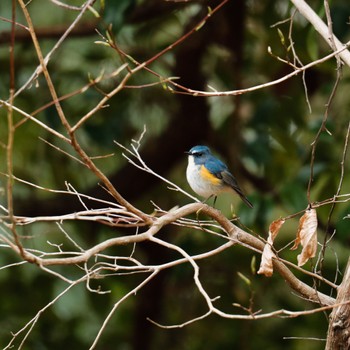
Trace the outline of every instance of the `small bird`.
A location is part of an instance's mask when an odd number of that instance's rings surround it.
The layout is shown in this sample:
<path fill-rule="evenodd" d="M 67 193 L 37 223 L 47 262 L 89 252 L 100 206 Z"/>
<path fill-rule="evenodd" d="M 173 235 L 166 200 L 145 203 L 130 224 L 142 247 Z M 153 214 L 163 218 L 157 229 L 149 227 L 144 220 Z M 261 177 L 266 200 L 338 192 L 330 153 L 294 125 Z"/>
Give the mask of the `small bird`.
<path fill-rule="evenodd" d="M 252 203 L 248 200 L 240 188 L 234 176 L 230 172 L 224 163 L 213 155 L 207 146 L 197 145 L 192 148 L 187 152 L 188 156 L 188 164 L 186 174 L 187 180 L 193 191 L 199 195 L 206 198 L 206 200 L 214 196 L 214 205 L 216 200 L 217 195 L 223 192 L 236 192 L 248 207 L 252 208 L 253 207 Z"/>

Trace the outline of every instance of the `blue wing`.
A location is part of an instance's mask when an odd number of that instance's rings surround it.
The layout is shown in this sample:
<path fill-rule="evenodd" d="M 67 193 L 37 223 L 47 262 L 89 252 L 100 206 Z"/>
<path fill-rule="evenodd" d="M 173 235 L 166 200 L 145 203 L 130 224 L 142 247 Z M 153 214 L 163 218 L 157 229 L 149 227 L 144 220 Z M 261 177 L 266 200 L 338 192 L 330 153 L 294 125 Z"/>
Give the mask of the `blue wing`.
<path fill-rule="evenodd" d="M 228 173 L 228 169 L 226 165 L 221 161 L 220 160 L 213 157 L 211 157 L 207 159 L 205 163 L 205 167 L 214 175 L 219 178 L 222 179 L 221 173 L 227 171 Z"/>
<path fill-rule="evenodd" d="M 248 200 L 239 186 L 236 179 L 235 178 L 230 172 L 225 164 L 221 161 L 220 160 L 213 157 L 209 157 L 205 163 L 205 166 L 208 170 L 211 173 L 216 177 L 222 180 L 226 186 L 231 187 L 249 207 L 253 207 L 250 201 Z"/>

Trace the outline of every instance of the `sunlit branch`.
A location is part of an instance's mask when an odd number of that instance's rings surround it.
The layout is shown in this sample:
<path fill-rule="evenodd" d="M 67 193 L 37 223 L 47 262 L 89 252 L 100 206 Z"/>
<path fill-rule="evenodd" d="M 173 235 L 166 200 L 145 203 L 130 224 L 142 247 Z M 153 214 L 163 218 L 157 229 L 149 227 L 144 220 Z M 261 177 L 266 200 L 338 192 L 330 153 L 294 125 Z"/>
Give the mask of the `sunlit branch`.
<path fill-rule="evenodd" d="M 322 20 L 304 0 L 291 0 L 291 1 L 301 14 L 311 23 L 314 28 L 323 38 L 328 44 L 331 48 L 334 44 L 337 50 L 336 56 L 339 55 L 346 65 L 350 67 L 350 53 L 347 49 L 345 50 L 341 50 L 345 46 L 333 35 L 329 36 L 329 28 Z"/>

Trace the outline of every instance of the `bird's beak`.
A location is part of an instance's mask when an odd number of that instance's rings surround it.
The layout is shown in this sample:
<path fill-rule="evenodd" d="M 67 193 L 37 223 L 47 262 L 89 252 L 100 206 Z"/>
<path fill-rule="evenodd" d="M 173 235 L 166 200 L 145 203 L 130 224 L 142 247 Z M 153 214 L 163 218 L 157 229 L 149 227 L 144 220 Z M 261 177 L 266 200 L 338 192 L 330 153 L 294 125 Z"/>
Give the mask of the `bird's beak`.
<path fill-rule="evenodd" d="M 192 152 L 188 151 L 183 152 L 188 155 L 191 155 L 191 153 Z"/>

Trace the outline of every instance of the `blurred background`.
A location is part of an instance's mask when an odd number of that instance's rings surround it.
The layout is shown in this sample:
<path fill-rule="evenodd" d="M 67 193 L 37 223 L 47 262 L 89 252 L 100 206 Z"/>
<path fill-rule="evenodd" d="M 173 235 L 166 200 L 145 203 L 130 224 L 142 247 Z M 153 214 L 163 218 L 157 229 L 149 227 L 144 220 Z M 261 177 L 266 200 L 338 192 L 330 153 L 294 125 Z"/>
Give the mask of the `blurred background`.
<path fill-rule="evenodd" d="M 78 132 L 79 141 L 90 156 L 112 155 L 95 161 L 126 199 L 149 214 L 154 210 L 153 202 L 166 210 L 189 203 L 190 199 L 182 194 L 168 189 L 165 183 L 127 163 L 115 141 L 127 146 L 147 128 L 140 151 L 145 162 L 156 172 L 191 192 L 185 178 L 187 159 L 184 153 L 196 144 L 206 144 L 227 163 L 254 206 L 252 210 L 232 196 L 222 195 L 215 206 L 229 217 L 236 214 L 246 228 L 263 237 L 267 237 L 268 227 L 273 220 L 299 212 L 307 207 L 307 188 L 310 176 L 311 148 L 326 112 L 326 106 L 337 79 L 336 60 L 332 59 L 306 71 L 307 96 L 301 75 L 277 85 L 237 96 L 203 98 L 172 93 L 159 83 L 159 78 L 142 69 L 134 75 L 125 88 L 108 101 L 108 106 L 98 111 Z M 237 0 L 228 2 L 189 38 L 153 62 L 149 67 L 164 77 L 177 77 L 176 82 L 189 88 L 210 91 L 208 85 L 219 91 L 240 89 L 268 82 L 292 72 L 292 68 L 268 53 L 268 46 L 274 55 L 293 62 L 293 56 L 288 37 L 291 33 L 294 49 L 302 63 L 306 64 L 331 52 L 329 48 L 305 19 L 295 13 L 291 31 L 289 18 L 295 10 L 289 1 L 252 1 Z M 163 324 L 179 324 L 204 313 L 207 307 L 193 284 L 193 269 L 186 264 L 162 272 L 136 295 L 124 302 L 112 318 L 96 348 L 105 350 L 172 349 L 323 349 L 325 342 L 298 338 L 325 338 L 328 324 L 327 315 L 320 313 L 295 319 L 276 318 L 260 321 L 238 321 L 212 316 L 183 328 L 164 330 L 150 323 L 147 317 Z M 94 8 L 102 17 L 88 11 L 51 59 L 48 68 L 59 96 L 64 96 L 82 88 L 93 78 L 113 72 L 124 63 L 114 49 L 97 43 L 108 29 L 121 49 L 140 63 L 148 60 L 197 25 L 219 1 L 106 0 L 96 1 Z M 220 254 L 199 262 L 201 281 L 211 297 L 222 296 L 214 305 L 229 313 L 245 313 L 233 303 L 266 312 L 280 309 L 299 310 L 314 308 L 311 304 L 295 296 L 278 275 L 269 278 L 255 275 L 261 256 L 242 247 L 234 247 Z M 110 294 L 100 295 L 89 292 L 83 284 L 78 285 L 42 314 L 26 342 L 25 349 L 88 349 L 113 305 L 145 276 L 111 276 L 98 282 Z M 72 154 L 68 146 L 32 122 L 25 121 L 16 129 L 14 153 L 14 175 L 46 188 L 65 189 L 65 180 L 82 193 L 111 200 L 94 175 L 77 162 L 44 143 L 43 139 Z M 21 260 L 14 253 L 2 246 L 0 250 L 0 346 L 7 344 L 11 338 L 10 333 L 18 330 L 68 285 L 30 264 L 1 268 Z M 330 109 L 326 126 L 330 133 L 322 131 L 316 149 L 310 200 L 320 201 L 330 198 L 336 193 L 341 176 L 341 162 L 349 119 L 350 101 L 348 94 L 350 87 L 349 68 L 345 67 Z M 322 272 L 327 279 L 338 282 L 349 254 L 349 225 L 345 217 L 349 212 L 349 204 L 337 204 L 330 218 L 331 205 L 318 208 L 319 242 L 336 232 L 327 250 Z M 14 182 L 15 214 L 30 216 L 58 215 L 83 210 L 77 199 L 44 191 Z M 28 6 L 42 50 L 46 55 L 79 13 L 58 5 L 54 1 L 34 0 Z M 43 107 L 52 100 L 43 75 L 15 98 L 15 105 L 61 133 L 63 129 L 54 106 Z M 75 123 L 121 81 L 115 77 L 61 102 L 69 122 Z M 160 237 L 180 246 L 190 254 L 205 252 L 223 243 L 222 238 L 179 227 L 169 227 L 161 232 Z M 17 90 L 27 81 L 39 64 L 29 33 L 18 26 L 15 49 L 15 83 Z M 9 52 L 11 24 L 11 1 L 0 2 L 0 96 L 3 101 L 9 98 Z M 91 223 L 72 222 L 63 224 L 64 229 L 85 249 L 108 238 L 135 232 Z M 61 230 L 53 223 L 40 223 L 19 229 L 25 246 L 35 249 L 53 249 L 47 242 L 58 244 L 63 240 Z M 349 19 L 350 7 L 348 0 L 332 0 L 330 4 L 334 32 L 343 43 L 350 39 Z M 136 246 L 135 256 L 145 264 L 159 264 L 179 257 L 173 252 L 151 243 L 143 243 Z M 0 172 L 6 174 L 7 111 L 3 106 L 0 110 Z M 285 224 L 276 242 L 278 249 L 295 239 L 299 216 Z M 349 165 L 346 161 L 342 193 L 350 193 Z M 0 202 L 6 204 L 6 176 L 0 175 Z M 324 20 L 323 1 L 307 1 Z M 298 252 L 284 249 L 280 256 L 295 263 Z M 132 246 L 114 248 L 114 255 L 129 256 Z M 74 279 L 78 270 L 57 267 L 58 271 Z M 313 286 L 313 279 L 293 270 L 305 282 Z M 26 24 L 22 11 L 17 7 L 17 22 Z M 83 2 L 70 0 L 67 4 L 79 7 Z M 331 295 L 331 289 L 320 285 L 320 290 Z M 317 259 L 305 265 L 312 270 Z M 15 121 L 20 122 L 22 117 L 15 113 Z"/>

